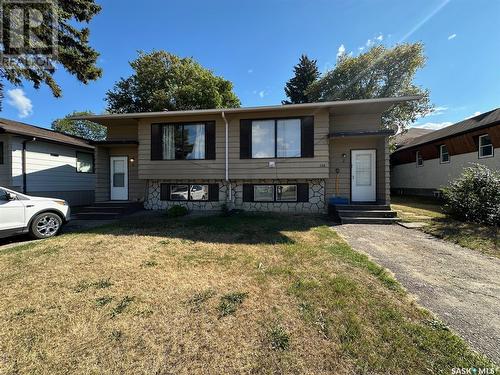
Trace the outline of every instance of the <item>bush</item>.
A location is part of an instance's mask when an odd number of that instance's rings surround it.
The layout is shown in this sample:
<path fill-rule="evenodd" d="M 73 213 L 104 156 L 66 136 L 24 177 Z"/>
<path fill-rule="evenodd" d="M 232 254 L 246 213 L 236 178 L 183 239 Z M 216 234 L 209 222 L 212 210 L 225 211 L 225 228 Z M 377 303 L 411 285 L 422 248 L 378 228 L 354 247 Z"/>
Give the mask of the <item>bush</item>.
<path fill-rule="evenodd" d="M 172 218 L 175 217 L 179 217 L 184 216 L 188 214 L 188 210 L 186 207 L 178 205 L 175 205 L 167 209 L 167 216 Z"/>
<path fill-rule="evenodd" d="M 451 182 L 449 186 L 443 189 L 443 195 L 445 202 L 445 209 L 449 215 L 459 220 L 494 225 L 500 225 L 500 172 L 491 170 L 483 165 L 473 163 L 472 167 L 466 168 L 460 177 Z"/>

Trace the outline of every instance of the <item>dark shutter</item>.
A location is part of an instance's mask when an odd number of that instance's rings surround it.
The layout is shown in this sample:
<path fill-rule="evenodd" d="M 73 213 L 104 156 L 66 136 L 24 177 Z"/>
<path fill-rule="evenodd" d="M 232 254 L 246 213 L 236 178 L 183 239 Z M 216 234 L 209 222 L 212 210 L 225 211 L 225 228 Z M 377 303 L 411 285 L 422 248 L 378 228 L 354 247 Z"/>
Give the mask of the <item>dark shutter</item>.
<path fill-rule="evenodd" d="M 215 160 L 216 158 L 216 147 L 215 122 L 207 122 L 205 125 L 205 159 L 210 160 Z"/>
<path fill-rule="evenodd" d="M 251 128 L 252 120 L 240 120 L 240 159 L 247 159 L 251 158 L 252 153 L 251 146 L 252 141 L 251 138 Z"/>
<path fill-rule="evenodd" d="M 219 201 L 219 184 L 209 184 L 208 189 L 209 187 L 209 201 Z"/>
<path fill-rule="evenodd" d="M 163 158 L 162 143 L 162 125 L 160 124 L 152 124 L 151 127 L 151 160 L 162 160 Z"/>
<path fill-rule="evenodd" d="M 314 157 L 314 116 L 309 116 L 307 117 L 303 117 L 301 121 L 301 157 Z"/>
<path fill-rule="evenodd" d="M 254 200 L 254 192 L 253 185 L 249 184 L 243 184 L 243 202 L 253 202 Z"/>
<path fill-rule="evenodd" d="M 309 184 L 307 183 L 301 183 L 297 184 L 297 201 L 300 202 L 308 202 L 309 200 Z"/>
<path fill-rule="evenodd" d="M 160 185 L 160 200 L 162 201 L 166 201 L 170 200 L 170 184 L 163 183 L 161 184 Z"/>

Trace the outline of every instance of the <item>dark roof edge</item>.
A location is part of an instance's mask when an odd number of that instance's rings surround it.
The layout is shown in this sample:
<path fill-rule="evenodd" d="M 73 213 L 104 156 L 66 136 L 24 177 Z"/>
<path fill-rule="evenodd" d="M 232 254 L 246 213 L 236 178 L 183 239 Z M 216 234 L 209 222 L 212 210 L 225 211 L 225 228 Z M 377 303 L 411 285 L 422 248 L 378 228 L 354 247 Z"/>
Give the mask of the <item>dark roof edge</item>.
<path fill-rule="evenodd" d="M 498 125 L 500 124 L 500 120 L 496 121 L 486 124 L 480 126 L 472 129 L 466 129 L 466 130 L 449 135 L 436 138 L 425 142 L 413 144 L 411 145 L 405 145 L 395 150 L 394 153 L 401 151 L 410 149 L 425 145 L 446 139 L 451 138 L 471 132 Z M 418 137 L 414 139 L 417 139 L 421 137 Z M 453 126 L 455 125 L 451 125 L 449 126 Z"/>
<path fill-rule="evenodd" d="M 383 129 L 385 130 L 371 131 L 354 131 L 338 132 L 334 132 L 329 134 L 329 138 L 341 137 L 362 136 L 376 136 L 378 135 L 383 136 L 387 136 L 394 135 L 396 131 L 389 129 Z"/>

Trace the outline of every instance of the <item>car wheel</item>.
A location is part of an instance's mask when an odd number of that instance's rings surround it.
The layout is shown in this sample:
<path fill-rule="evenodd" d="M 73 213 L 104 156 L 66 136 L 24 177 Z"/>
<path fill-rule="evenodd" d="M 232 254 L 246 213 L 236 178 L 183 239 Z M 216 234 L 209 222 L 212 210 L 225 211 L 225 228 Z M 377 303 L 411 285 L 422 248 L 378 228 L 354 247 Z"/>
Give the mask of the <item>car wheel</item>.
<path fill-rule="evenodd" d="M 30 228 L 30 235 L 34 238 L 40 239 L 47 238 L 54 236 L 58 233 L 62 225 L 62 219 L 57 214 L 48 212 L 37 215 L 33 221 Z"/>

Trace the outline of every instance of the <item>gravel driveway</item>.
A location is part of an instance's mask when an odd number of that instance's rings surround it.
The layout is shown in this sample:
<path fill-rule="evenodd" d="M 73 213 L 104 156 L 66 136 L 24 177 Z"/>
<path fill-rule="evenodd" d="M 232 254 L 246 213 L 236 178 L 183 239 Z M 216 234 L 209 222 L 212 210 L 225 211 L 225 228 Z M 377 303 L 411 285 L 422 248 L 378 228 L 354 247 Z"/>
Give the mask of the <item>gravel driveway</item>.
<path fill-rule="evenodd" d="M 333 227 L 356 250 L 368 254 L 373 260 L 393 272 L 400 283 L 413 295 L 417 298 L 418 303 L 431 311 L 468 342 L 472 348 L 484 354 L 497 363 L 500 363 L 500 260 L 435 238 L 417 230 L 406 229 L 398 225 L 357 225 L 350 224 Z"/>

